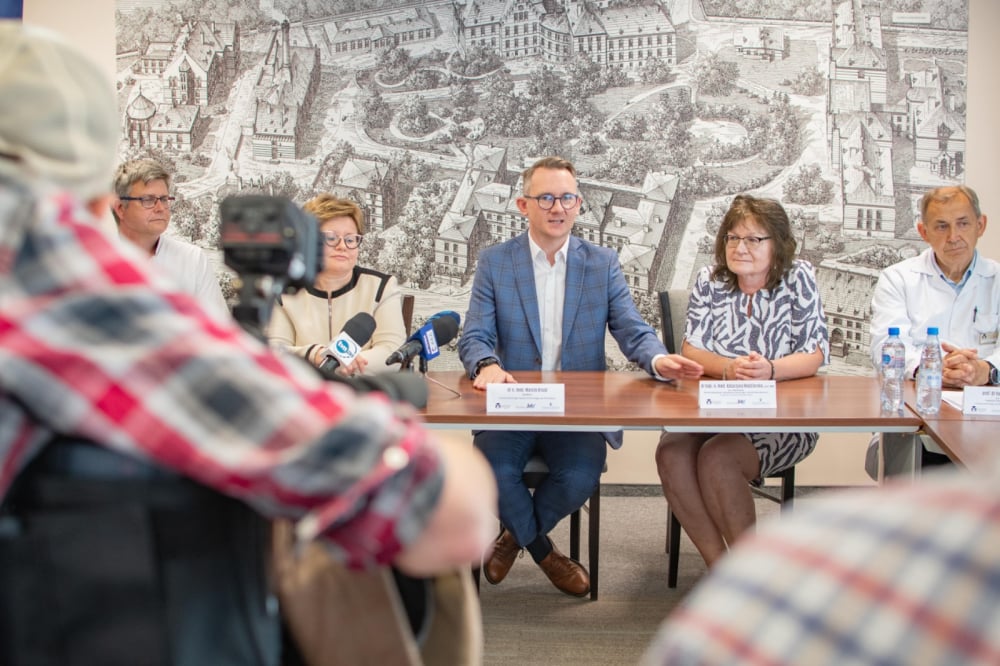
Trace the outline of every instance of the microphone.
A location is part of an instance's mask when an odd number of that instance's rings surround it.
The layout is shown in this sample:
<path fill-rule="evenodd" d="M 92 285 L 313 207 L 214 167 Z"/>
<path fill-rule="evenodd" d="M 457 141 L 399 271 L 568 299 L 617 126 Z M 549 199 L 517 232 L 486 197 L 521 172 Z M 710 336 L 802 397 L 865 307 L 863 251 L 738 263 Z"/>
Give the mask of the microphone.
<path fill-rule="evenodd" d="M 376 323 L 373 317 L 365 312 L 359 312 L 348 320 L 344 325 L 341 332 L 330 344 L 324 353 L 325 358 L 319 368 L 321 372 L 332 375 L 338 367 L 349 365 L 358 355 L 362 346 L 370 340 L 376 327 Z"/>
<path fill-rule="evenodd" d="M 448 343 L 457 335 L 460 317 L 455 311 L 442 311 L 430 317 L 424 325 L 410 336 L 409 340 L 386 359 L 386 365 L 391 365 L 395 363 L 406 364 L 419 354 L 425 361 L 437 357 L 440 353 L 440 346 Z"/>

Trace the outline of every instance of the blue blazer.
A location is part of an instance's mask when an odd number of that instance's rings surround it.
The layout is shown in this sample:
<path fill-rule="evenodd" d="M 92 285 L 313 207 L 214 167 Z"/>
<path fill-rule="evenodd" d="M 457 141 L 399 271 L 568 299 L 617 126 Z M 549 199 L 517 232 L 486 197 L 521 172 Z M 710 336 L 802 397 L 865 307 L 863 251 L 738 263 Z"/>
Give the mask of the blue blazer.
<path fill-rule="evenodd" d="M 640 316 L 627 286 L 617 254 L 612 249 L 599 247 L 571 235 L 568 248 L 562 334 L 561 370 L 566 371 L 606 370 L 605 345 L 606 331 L 610 331 L 625 357 L 652 374 L 651 362 L 656 355 L 667 353 L 655 331 Z M 533 267 L 527 232 L 507 241 L 480 251 L 468 310 L 458 347 L 460 359 L 471 377 L 479 360 L 489 357 L 497 357 L 505 370 L 541 370 L 542 338 Z M 614 449 L 621 445 L 621 432 L 605 434 Z"/>

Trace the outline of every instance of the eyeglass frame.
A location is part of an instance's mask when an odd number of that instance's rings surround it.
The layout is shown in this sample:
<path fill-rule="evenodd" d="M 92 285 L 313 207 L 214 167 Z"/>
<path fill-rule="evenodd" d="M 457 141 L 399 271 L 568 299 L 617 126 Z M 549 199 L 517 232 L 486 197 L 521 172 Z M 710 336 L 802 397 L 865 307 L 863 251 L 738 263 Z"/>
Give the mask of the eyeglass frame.
<path fill-rule="evenodd" d="M 536 196 L 522 195 L 525 199 L 535 200 L 538 207 L 542 210 L 551 210 L 554 206 L 558 199 L 563 210 L 568 211 L 577 208 L 582 202 L 582 196 L 577 193 L 567 193 L 557 196 L 550 193 L 545 193 Z M 571 206 L 566 205 L 566 198 L 571 198 L 575 203 Z M 551 198 L 551 202 L 547 207 L 542 204 L 542 201 L 549 201 Z"/>
<path fill-rule="evenodd" d="M 162 196 L 144 195 L 140 197 L 130 196 L 123 196 L 119 197 L 119 201 L 138 201 L 144 209 L 153 209 L 158 202 L 165 207 L 170 208 L 172 203 L 176 201 L 176 197 L 166 195 Z"/>
<path fill-rule="evenodd" d="M 743 237 L 732 234 L 725 234 L 724 239 L 726 246 L 736 250 L 742 242 L 748 250 L 754 250 L 760 247 L 762 242 L 773 239 L 773 236 L 747 236 Z"/>
<path fill-rule="evenodd" d="M 321 230 L 320 234 L 325 245 L 332 248 L 336 248 L 342 240 L 347 249 L 358 249 L 362 243 L 364 236 L 363 234 L 351 234 L 339 235 L 333 232 L 322 232 Z M 349 242 L 348 238 L 352 239 Z M 352 247 L 352 242 L 354 243 Z"/>

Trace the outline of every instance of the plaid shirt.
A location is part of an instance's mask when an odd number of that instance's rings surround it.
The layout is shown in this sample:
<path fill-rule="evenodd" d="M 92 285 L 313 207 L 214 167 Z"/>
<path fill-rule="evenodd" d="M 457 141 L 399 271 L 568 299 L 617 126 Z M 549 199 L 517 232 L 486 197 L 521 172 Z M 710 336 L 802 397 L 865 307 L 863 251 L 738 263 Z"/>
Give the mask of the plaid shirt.
<path fill-rule="evenodd" d="M 663 626 L 644 664 L 792 664 L 827 665 L 1000 664 L 1000 490 L 996 479 L 978 479 L 964 472 L 935 479 L 928 476 L 921 483 L 839 494 L 771 522 L 725 557 Z"/>
<path fill-rule="evenodd" d="M 305 518 L 306 532 L 322 534 L 337 558 L 356 568 L 388 563 L 421 532 L 440 494 L 443 479 L 440 462 L 413 410 L 374 395 L 358 396 L 345 387 L 324 381 L 299 359 L 279 357 L 228 320 L 207 313 L 197 302 L 151 271 L 147 260 L 98 229 L 89 213 L 67 195 L 0 180 L 0 499 L 18 473 L 55 433 L 81 437 L 192 478 L 223 493 L 240 498 L 266 515 Z"/>

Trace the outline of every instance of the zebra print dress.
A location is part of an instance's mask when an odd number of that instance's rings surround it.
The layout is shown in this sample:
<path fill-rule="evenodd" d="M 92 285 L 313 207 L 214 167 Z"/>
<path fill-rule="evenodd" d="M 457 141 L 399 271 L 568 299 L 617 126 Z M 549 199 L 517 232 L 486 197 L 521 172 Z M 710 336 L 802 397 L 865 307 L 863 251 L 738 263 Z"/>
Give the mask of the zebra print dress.
<path fill-rule="evenodd" d="M 730 288 L 724 282 L 711 280 L 712 267 L 701 268 L 692 290 L 686 319 L 685 338 L 692 346 L 726 357 L 745 356 L 753 350 L 772 360 L 796 353 L 812 353 L 818 348 L 822 350 L 825 365 L 829 360 L 829 336 L 813 268 L 807 261 L 796 260 L 782 282 L 774 290 L 762 289 L 751 296 Z M 818 438 L 818 433 L 747 433 L 760 459 L 761 476 L 758 480 L 797 464 L 812 452 Z"/>

